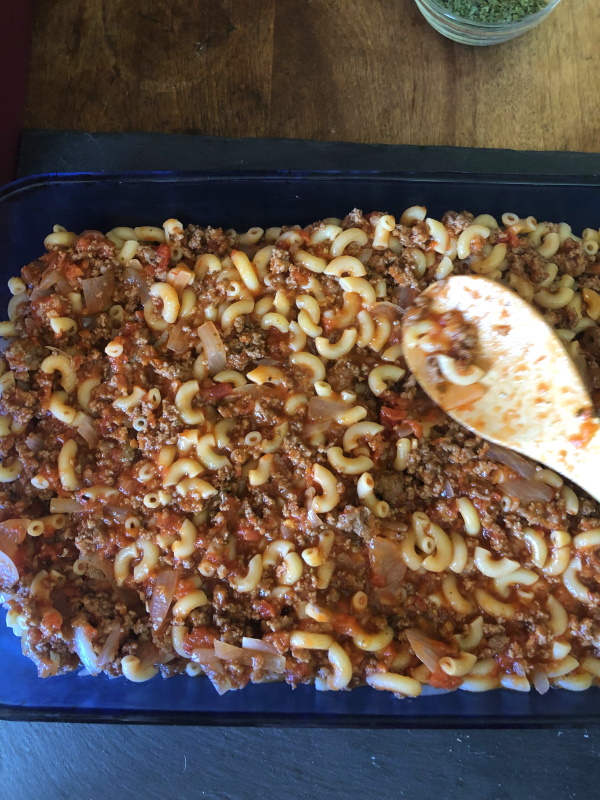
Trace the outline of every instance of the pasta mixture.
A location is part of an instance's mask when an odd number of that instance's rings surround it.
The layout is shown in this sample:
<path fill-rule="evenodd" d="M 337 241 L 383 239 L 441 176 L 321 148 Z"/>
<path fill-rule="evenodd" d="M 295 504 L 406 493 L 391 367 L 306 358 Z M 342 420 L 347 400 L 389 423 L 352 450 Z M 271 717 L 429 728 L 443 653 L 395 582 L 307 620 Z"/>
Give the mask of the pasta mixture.
<path fill-rule="evenodd" d="M 71 233 L 58 226 L 45 240 L 47 252 L 10 281 L 9 321 L 0 324 L 6 343 L 0 359 L 0 583 L 9 623 L 42 677 L 78 669 L 141 681 L 174 674 L 207 675 L 219 693 L 255 682 L 313 683 L 319 690 L 341 690 L 364 684 L 402 696 L 418 696 L 426 686 L 444 690 L 587 688 L 600 677 L 600 509 L 594 501 L 546 468 L 480 440 L 433 405 L 406 368 L 400 343 L 402 316 L 430 282 L 473 271 L 503 282 L 541 310 L 583 372 L 597 406 L 600 400 L 600 268 L 598 230 L 575 236 L 569 226 L 504 215 L 500 225 L 492 216 L 450 212 L 438 221 L 417 205 L 398 216 L 354 210 L 343 220 L 331 218 L 304 227 L 253 228 L 243 233 L 168 221 L 162 226 Z M 436 320 L 446 348 L 437 355 L 442 378 L 454 386 L 457 374 L 474 376 L 469 328 L 451 315 Z"/>

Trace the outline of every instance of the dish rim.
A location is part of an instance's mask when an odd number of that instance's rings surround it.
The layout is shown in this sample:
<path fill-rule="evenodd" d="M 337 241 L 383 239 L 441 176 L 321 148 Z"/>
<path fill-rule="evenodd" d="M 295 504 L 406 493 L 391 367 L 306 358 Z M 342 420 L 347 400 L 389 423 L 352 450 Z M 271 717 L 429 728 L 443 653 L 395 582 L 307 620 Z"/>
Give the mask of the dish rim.
<path fill-rule="evenodd" d="M 0 704 L 0 720 L 118 723 L 257 727 L 406 728 L 432 729 L 473 728 L 543 728 L 600 726 L 600 705 L 596 716 L 581 714 L 551 714 L 543 716 L 525 713 L 507 717 L 494 713 L 460 717 L 454 714 L 401 716 L 347 713 L 333 714 L 302 712 L 246 712 L 218 711 L 122 710 L 113 708 L 104 710 L 76 707 L 66 708 L 13 706 Z M 600 187 L 600 174 L 578 174 L 475 172 L 460 170 L 424 172 L 420 170 L 279 169 L 221 170 L 206 170 L 189 171 L 171 170 L 150 171 L 62 172 L 39 173 L 19 178 L 0 187 L 0 206 L 19 199 L 22 194 L 53 184 L 98 183 L 110 184 L 179 182 L 184 183 L 219 181 L 244 182 L 265 179 L 271 182 L 334 180 L 343 181 L 360 179 L 422 184 L 449 184 L 458 180 L 475 185 L 588 187 Z M 579 154 L 594 160 L 596 154 Z"/>

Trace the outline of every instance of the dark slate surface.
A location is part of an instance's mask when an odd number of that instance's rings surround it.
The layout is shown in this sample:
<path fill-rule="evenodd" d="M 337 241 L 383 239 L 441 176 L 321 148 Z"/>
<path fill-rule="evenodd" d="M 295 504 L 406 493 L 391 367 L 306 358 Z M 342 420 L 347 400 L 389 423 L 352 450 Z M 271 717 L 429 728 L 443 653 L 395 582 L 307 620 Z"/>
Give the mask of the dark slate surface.
<path fill-rule="evenodd" d="M 302 800 L 359 798 L 437 800 L 521 800 L 574 800 L 598 797 L 600 733 L 597 729 L 465 731 L 321 730 L 242 729 L 0 722 L 0 800 L 121 800 L 155 798 L 223 800 Z M 20 175 L 57 171 L 149 169 L 255 168 L 410 169 L 555 173 L 579 175 L 600 172 L 599 156 L 572 154 L 524 154 L 507 151 L 465 151 L 446 148 L 396 148 L 308 142 L 231 141 L 141 134 L 129 136 L 26 132 L 22 142 Z"/>
<path fill-rule="evenodd" d="M 600 154 L 562 153 L 434 147 L 399 146 L 275 139 L 231 139 L 150 133 L 116 134 L 31 130 L 23 133 L 19 161 L 19 176 L 49 172 L 107 172 L 139 170 L 250 169 L 317 169 L 446 172 L 494 172 L 504 174 L 600 175 Z"/>
<path fill-rule="evenodd" d="M 222 800 L 380 800 L 574 800 L 597 798 L 599 743 L 592 731 L 462 731 L 253 730 L 81 725 L 41 723 L 1 723 L 0 728 L 0 800 L 153 800 L 159 798 Z"/>

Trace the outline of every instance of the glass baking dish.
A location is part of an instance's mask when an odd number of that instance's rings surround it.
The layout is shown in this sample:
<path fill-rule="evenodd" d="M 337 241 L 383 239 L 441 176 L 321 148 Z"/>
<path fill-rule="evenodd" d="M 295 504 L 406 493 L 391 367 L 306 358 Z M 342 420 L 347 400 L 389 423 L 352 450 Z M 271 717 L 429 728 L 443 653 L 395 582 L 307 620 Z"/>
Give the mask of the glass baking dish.
<path fill-rule="evenodd" d="M 0 188 L 0 285 L 41 252 L 43 239 L 56 223 L 76 231 L 87 229 L 107 230 L 117 225 L 161 224 L 168 216 L 190 222 L 242 229 L 255 225 L 305 224 L 324 217 L 343 216 L 356 205 L 364 210 L 387 210 L 396 214 L 412 204 L 424 204 L 435 218 L 447 210 L 468 210 L 500 216 L 504 211 L 570 223 L 575 231 L 597 226 L 600 215 L 600 177 L 573 177 L 361 172 L 278 172 L 250 173 L 139 173 L 106 175 L 86 174 L 32 176 Z M 75 673 L 51 679 L 38 679 L 34 665 L 20 653 L 20 643 L 5 625 L 2 613 L 0 625 L 0 718 L 227 725 L 429 727 L 589 725 L 600 720 L 600 691 L 594 688 L 582 693 L 553 689 L 546 695 L 501 691 L 473 694 L 461 691 L 398 701 L 389 693 L 363 688 L 347 692 L 318 692 L 306 685 L 294 690 L 283 684 L 257 685 L 219 697 L 207 679 L 184 676 L 135 684 L 119 679 L 83 677 Z M 6 288 L 1 303 L 9 301 Z"/>

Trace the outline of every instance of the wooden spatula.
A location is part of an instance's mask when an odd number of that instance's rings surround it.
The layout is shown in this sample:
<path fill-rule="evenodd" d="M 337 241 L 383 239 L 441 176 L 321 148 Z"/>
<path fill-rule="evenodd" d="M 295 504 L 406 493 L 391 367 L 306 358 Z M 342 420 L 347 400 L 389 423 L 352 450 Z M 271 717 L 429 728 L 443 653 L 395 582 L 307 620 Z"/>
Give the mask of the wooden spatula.
<path fill-rule="evenodd" d="M 453 310 L 460 310 L 465 320 L 476 327 L 478 339 L 475 362 L 486 371 L 480 382 L 486 390 L 482 397 L 464 405 L 444 409 L 445 393 L 426 364 L 427 354 L 407 332 L 414 323 L 409 312 L 403 330 L 403 350 L 407 363 L 420 385 L 437 404 L 458 422 L 482 437 L 540 462 L 573 481 L 600 503 L 600 423 L 595 415 L 592 402 L 579 372 L 554 331 L 534 309 L 518 295 L 495 281 L 480 276 L 453 276 L 428 287 L 421 295 L 430 298 L 432 312 L 437 315 Z"/>

